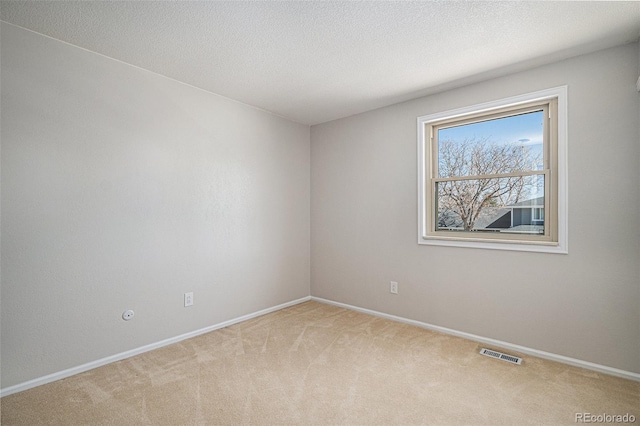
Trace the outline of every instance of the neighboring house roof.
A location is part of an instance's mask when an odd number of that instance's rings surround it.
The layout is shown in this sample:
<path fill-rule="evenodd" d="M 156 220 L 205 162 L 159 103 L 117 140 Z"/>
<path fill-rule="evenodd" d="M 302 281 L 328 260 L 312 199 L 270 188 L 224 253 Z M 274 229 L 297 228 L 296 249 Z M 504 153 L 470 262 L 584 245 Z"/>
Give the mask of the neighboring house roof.
<path fill-rule="evenodd" d="M 505 215 L 505 214 L 509 214 L 511 210 L 506 208 L 485 208 L 481 213 L 475 222 L 474 228 L 481 229 L 490 228 L 493 223 L 498 219 Z"/>
<path fill-rule="evenodd" d="M 518 225 L 512 226 L 511 213 L 513 209 L 540 208 L 544 208 L 544 197 L 539 197 L 533 199 L 525 200 L 514 204 L 501 207 L 488 207 L 482 210 L 474 225 L 474 230 L 497 230 L 509 228 L 509 232 L 520 232 L 527 233 L 538 232 L 545 227 L 538 225 Z M 460 224 L 440 227 L 443 229 L 461 229 L 462 225 Z M 450 212 L 446 213 L 457 217 L 457 214 L 453 214 Z"/>
<path fill-rule="evenodd" d="M 544 226 L 540 225 L 519 225 L 511 228 L 509 228 L 508 232 L 513 233 L 520 233 L 533 234 L 531 233 L 540 234 L 544 234 Z"/>
<path fill-rule="evenodd" d="M 544 197 L 540 197 L 536 198 L 522 201 L 514 204 L 505 206 L 505 208 L 521 208 L 544 207 Z"/>
<path fill-rule="evenodd" d="M 479 229 L 504 228 L 508 228 L 512 231 L 517 232 L 526 232 L 539 231 L 538 225 L 522 225 L 510 226 L 511 220 L 511 213 L 512 209 L 539 208 L 544 208 L 544 196 L 532 199 L 526 200 L 506 206 L 494 212 L 492 216 L 488 217 L 485 217 L 483 221 L 480 220 L 476 221 L 476 228 Z M 508 219 L 509 224 L 506 223 Z"/>

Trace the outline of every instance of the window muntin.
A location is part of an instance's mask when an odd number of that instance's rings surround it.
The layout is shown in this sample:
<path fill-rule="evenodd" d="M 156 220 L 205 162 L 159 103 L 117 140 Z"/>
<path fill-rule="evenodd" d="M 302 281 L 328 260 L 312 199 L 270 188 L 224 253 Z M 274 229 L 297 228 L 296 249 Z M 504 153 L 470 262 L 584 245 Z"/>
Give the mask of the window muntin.
<path fill-rule="evenodd" d="M 560 87 L 511 98 L 434 114 L 418 118 L 419 186 L 419 244 L 428 244 L 563 253 L 567 253 L 566 194 L 566 87 Z M 451 129 L 457 130 L 490 124 L 502 124 L 508 121 L 517 121 L 524 116 L 544 120 L 538 123 L 538 134 L 542 133 L 543 139 L 541 144 L 537 137 L 524 136 L 511 139 L 510 144 L 523 147 L 542 158 L 531 158 L 526 163 L 509 168 L 503 168 L 494 173 L 487 168 L 480 168 L 455 171 L 443 167 L 442 156 L 437 143 Z M 503 185 L 508 177 L 528 180 L 524 185 L 528 192 L 512 199 L 510 203 L 489 198 L 486 208 L 500 206 L 511 213 L 499 220 L 500 229 L 485 229 L 477 225 L 471 229 L 460 226 L 442 226 L 446 219 L 451 220 L 443 208 L 443 190 L 447 181 L 460 184 L 463 179 L 476 185 L 502 179 Z M 481 132 L 474 132 L 477 139 L 481 138 Z"/>

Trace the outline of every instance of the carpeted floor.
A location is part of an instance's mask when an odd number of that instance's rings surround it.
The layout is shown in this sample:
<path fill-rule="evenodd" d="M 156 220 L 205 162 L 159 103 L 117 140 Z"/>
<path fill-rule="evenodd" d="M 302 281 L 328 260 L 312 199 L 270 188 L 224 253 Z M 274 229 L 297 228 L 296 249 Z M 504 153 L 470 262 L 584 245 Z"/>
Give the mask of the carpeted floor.
<path fill-rule="evenodd" d="M 629 413 L 640 423 L 640 383 L 634 382 L 527 356 L 521 367 L 479 355 L 480 345 L 470 341 L 316 302 L 308 302 L 80 374 L 66 379 L 1 398 L 1 425 L 218 425 L 261 424 L 401 425 L 418 424 L 441 425 L 508 425 L 575 424 L 576 413 L 621 415 Z"/>

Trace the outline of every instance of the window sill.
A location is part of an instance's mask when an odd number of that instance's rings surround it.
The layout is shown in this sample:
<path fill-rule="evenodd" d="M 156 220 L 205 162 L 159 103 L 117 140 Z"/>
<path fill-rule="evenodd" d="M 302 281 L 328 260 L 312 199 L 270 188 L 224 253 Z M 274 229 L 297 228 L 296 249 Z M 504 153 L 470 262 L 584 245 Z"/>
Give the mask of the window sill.
<path fill-rule="evenodd" d="M 519 251 L 561 254 L 568 254 L 568 250 L 565 244 L 561 244 L 553 242 L 541 242 L 519 241 L 512 240 L 510 241 L 503 241 L 459 238 L 451 237 L 421 237 L 418 241 L 418 245 L 432 245 L 439 246 L 497 250 Z"/>

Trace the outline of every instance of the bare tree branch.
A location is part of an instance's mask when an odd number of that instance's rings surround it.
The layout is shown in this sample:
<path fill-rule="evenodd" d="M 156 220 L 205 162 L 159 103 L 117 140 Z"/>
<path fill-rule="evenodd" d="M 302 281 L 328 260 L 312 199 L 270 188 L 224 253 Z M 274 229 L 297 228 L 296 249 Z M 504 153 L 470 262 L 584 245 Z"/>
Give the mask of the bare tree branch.
<path fill-rule="evenodd" d="M 492 178 L 444 181 L 437 184 L 438 208 L 438 227 L 460 227 L 467 231 L 472 230 L 483 209 L 489 207 L 501 207 L 519 202 L 525 189 L 531 187 L 534 181 L 533 176 L 510 176 L 502 178 Z M 539 158 L 531 153 L 526 147 L 506 144 L 496 144 L 485 138 L 480 139 L 468 139 L 458 142 L 450 140 L 439 141 L 438 178 L 506 174 L 534 170 Z"/>

